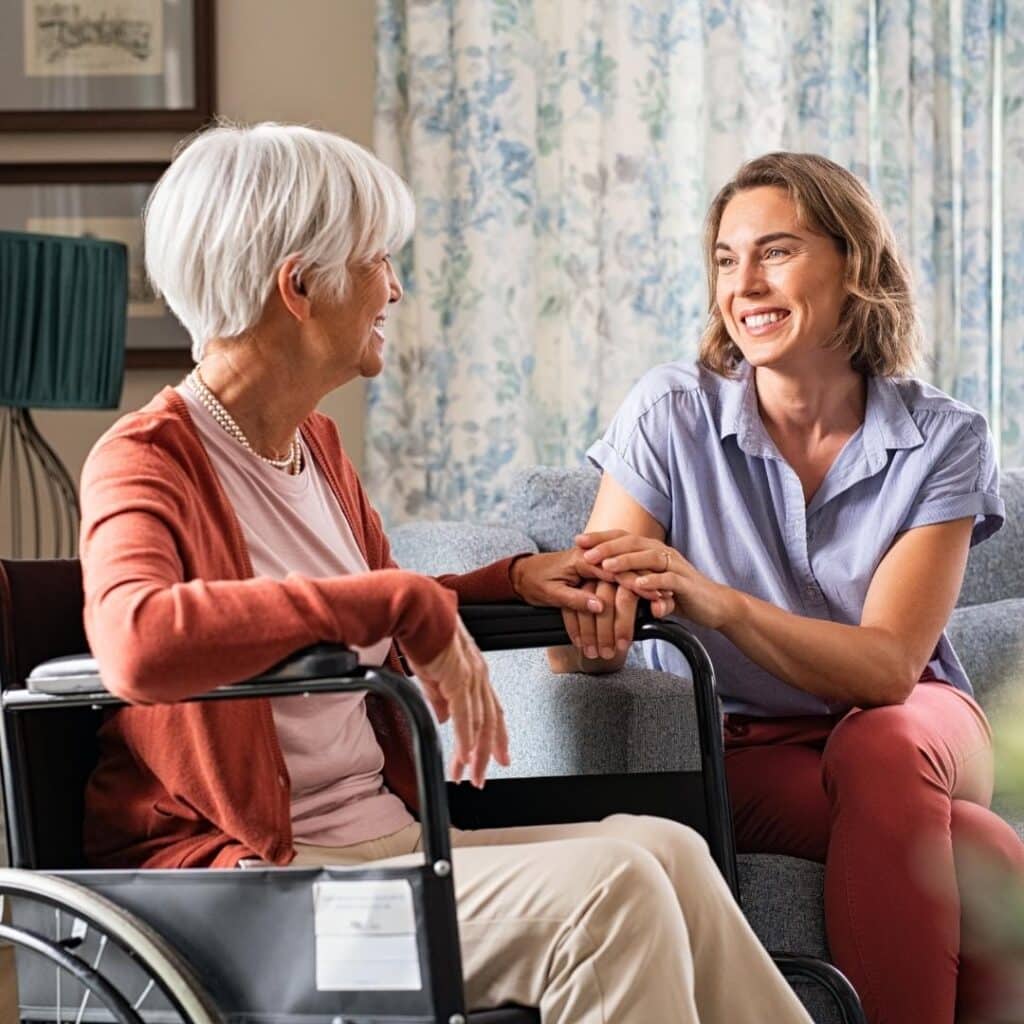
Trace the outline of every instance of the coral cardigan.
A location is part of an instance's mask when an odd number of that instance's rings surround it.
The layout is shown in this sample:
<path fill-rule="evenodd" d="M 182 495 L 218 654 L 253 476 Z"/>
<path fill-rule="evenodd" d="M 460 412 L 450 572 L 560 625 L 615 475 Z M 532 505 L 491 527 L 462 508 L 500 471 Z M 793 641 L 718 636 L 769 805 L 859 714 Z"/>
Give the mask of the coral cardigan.
<path fill-rule="evenodd" d="M 100 758 L 86 790 L 85 851 L 90 862 L 100 867 L 227 867 L 253 855 L 282 866 L 291 860 L 290 784 L 267 699 L 170 703 L 257 674 L 301 647 L 318 642 L 368 645 L 389 634 L 417 661 L 431 660 L 447 645 L 455 629 L 456 603 L 515 599 L 508 559 L 468 574 L 434 579 L 397 569 L 380 525 L 330 419 L 316 412 L 302 424 L 302 434 L 348 520 L 372 572 L 348 577 L 255 579 L 241 529 L 180 396 L 167 387 L 144 408 L 121 419 L 94 447 L 83 470 L 81 554 L 85 589 L 85 628 L 107 688 L 134 705 L 111 713 L 100 730 Z M 415 807 L 415 778 L 408 733 L 396 710 L 369 696 L 370 717 L 385 757 L 385 782 L 409 807 Z M 389 666 L 401 670 L 392 648 Z"/>

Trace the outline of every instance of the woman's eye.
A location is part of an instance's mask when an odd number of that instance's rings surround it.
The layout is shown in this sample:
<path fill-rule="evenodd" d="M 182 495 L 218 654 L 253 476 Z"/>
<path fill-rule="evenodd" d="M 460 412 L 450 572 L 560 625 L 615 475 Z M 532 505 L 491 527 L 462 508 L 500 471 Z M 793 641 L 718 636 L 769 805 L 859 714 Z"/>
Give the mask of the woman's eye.
<path fill-rule="evenodd" d="M 717 257 L 716 263 L 719 268 L 729 268 L 734 265 L 735 261 L 732 257 L 724 256 Z"/>
<path fill-rule="evenodd" d="M 783 256 L 787 255 L 787 251 L 780 248 L 774 247 L 767 250 L 765 254 L 767 258 L 774 258 L 778 256 Z"/>

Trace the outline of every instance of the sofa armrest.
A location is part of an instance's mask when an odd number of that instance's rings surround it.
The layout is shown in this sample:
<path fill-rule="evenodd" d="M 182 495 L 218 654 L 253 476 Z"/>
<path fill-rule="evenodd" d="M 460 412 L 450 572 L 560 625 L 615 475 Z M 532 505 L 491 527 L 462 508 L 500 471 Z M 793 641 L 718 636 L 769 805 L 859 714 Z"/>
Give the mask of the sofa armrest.
<path fill-rule="evenodd" d="M 948 629 L 950 639 L 972 683 L 976 698 L 991 718 L 1019 706 L 1024 699 L 1024 597 L 958 608 L 953 612 Z"/>
<path fill-rule="evenodd" d="M 537 552 L 537 546 L 530 537 L 518 530 L 506 526 L 446 521 L 426 522 L 418 521 L 401 525 L 388 533 L 394 560 L 403 568 L 429 575 L 468 572 L 515 554 Z"/>
<path fill-rule="evenodd" d="M 515 473 L 504 503 L 500 510 L 504 522 L 529 533 L 542 551 L 562 550 L 572 546 L 575 535 L 584 529 L 595 500 L 601 476 L 594 466 L 570 467 L 534 466 Z"/>

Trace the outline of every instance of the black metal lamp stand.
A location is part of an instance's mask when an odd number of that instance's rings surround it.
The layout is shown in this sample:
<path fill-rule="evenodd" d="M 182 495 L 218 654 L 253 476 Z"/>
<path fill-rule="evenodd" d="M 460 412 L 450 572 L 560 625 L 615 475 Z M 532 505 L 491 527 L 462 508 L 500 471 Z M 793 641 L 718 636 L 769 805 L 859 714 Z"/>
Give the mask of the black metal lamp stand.
<path fill-rule="evenodd" d="M 0 491 L 7 499 L 4 554 L 14 558 L 73 557 L 77 550 L 77 534 L 80 515 L 77 493 L 70 475 L 54 450 L 41 435 L 33 420 L 29 409 L 20 407 L 0 408 Z"/>

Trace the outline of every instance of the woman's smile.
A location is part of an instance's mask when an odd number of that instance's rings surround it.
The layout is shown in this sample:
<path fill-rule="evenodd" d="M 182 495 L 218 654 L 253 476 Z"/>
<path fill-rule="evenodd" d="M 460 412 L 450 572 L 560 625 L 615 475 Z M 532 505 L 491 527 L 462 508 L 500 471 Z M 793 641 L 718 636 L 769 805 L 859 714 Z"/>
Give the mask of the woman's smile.
<path fill-rule="evenodd" d="M 759 308 L 745 313 L 740 314 L 738 318 L 748 334 L 754 337 L 761 337 L 780 329 L 783 323 L 790 317 L 789 310 L 778 308 L 765 309 Z"/>

